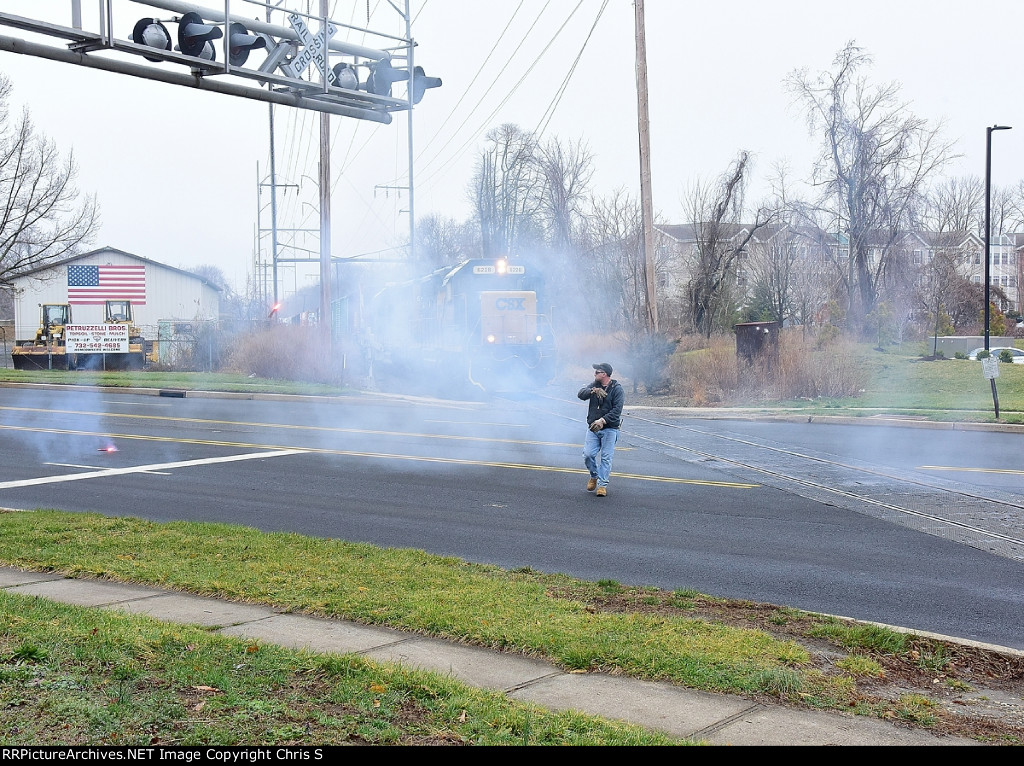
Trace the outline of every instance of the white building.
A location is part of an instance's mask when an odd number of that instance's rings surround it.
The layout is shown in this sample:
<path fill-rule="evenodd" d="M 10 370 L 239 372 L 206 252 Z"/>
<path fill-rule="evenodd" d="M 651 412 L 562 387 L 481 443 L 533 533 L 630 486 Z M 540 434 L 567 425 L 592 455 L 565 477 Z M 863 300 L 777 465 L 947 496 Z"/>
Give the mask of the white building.
<path fill-rule="evenodd" d="M 104 321 L 105 300 L 128 299 L 132 302 L 134 323 L 147 340 L 171 340 L 174 336 L 194 332 L 193 325 L 218 320 L 220 312 L 220 289 L 197 275 L 110 247 L 106 247 L 62 260 L 20 275 L 14 279 L 15 339 L 22 340 L 33 339 L 40 323 L 40 305 L 45 304 L 71 304 L 73 324 L 98 324 Z"/>

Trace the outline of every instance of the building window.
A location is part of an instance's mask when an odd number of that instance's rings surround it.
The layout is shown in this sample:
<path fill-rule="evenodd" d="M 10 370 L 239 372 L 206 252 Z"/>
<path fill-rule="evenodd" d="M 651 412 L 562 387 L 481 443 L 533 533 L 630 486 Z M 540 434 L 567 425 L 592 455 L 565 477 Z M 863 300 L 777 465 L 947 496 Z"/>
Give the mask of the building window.
<path fill-rule="evenodd" d="M 981 282 L 981 277 L 977 275 L 975 275 L 972 280 L 974 284 L 980 284 Z"/>
<path fill-rule="evenodd" d="M 916 265 L 922 265 L 922 250 L 913 250 L 913 263 Z"/>

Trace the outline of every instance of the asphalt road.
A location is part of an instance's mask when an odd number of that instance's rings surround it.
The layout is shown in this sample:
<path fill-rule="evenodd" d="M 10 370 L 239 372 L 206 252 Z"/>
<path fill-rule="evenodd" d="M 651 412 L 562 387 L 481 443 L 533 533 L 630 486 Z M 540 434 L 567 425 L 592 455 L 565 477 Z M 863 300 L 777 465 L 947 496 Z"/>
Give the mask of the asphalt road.
<path fill-rule="evenodd" d="M 326 402 L 282 402 L 0 388 L 0 507 L 28 509 L 46 507 L 166 520 L 214 521 L 427 551 L 510 568 L 519 567 L 774 603 L 1024 649 L 1024 498 L 1020 491 L 1020 435 L 897 427 L 697 420 L 629 408 L 607 499 L 586 492 L 581 457 L 584 405 L 568 396 L 471 402 L 355 397 Z"/>

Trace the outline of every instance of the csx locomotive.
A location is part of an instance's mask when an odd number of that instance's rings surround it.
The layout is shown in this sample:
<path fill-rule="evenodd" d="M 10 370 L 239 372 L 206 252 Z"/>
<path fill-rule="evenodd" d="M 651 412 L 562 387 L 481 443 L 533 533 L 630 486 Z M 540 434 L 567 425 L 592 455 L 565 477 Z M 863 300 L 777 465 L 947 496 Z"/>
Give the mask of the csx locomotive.
<path fill-rule="evenodd" d="M 545 303 L 543 272 L 533 264 L 516 258 L 469 259 L 455 266 L 443 268 L 415 280 L 388 285 L 373 297 L 371 326 L 377 351 L 377 370 L 419 379 L 431 376 L 457 384 L 465 382 L 485 391 L 506 390 L 546 384 L 555 373 L 555 345 L 549 321 L 550 306 Z"/>

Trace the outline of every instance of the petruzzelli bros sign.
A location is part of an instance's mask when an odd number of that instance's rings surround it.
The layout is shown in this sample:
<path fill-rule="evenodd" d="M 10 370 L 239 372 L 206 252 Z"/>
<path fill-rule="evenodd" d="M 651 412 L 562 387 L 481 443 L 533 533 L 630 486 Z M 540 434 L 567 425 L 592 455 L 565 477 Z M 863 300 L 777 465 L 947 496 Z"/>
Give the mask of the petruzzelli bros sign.
<path fill-rule="evenodd" d="M 98 325 L 67 325 L 66 330 L 66 349 L 68 353 L 129 353 L 129 329 L 127 325 L 107 324 Z"/>

